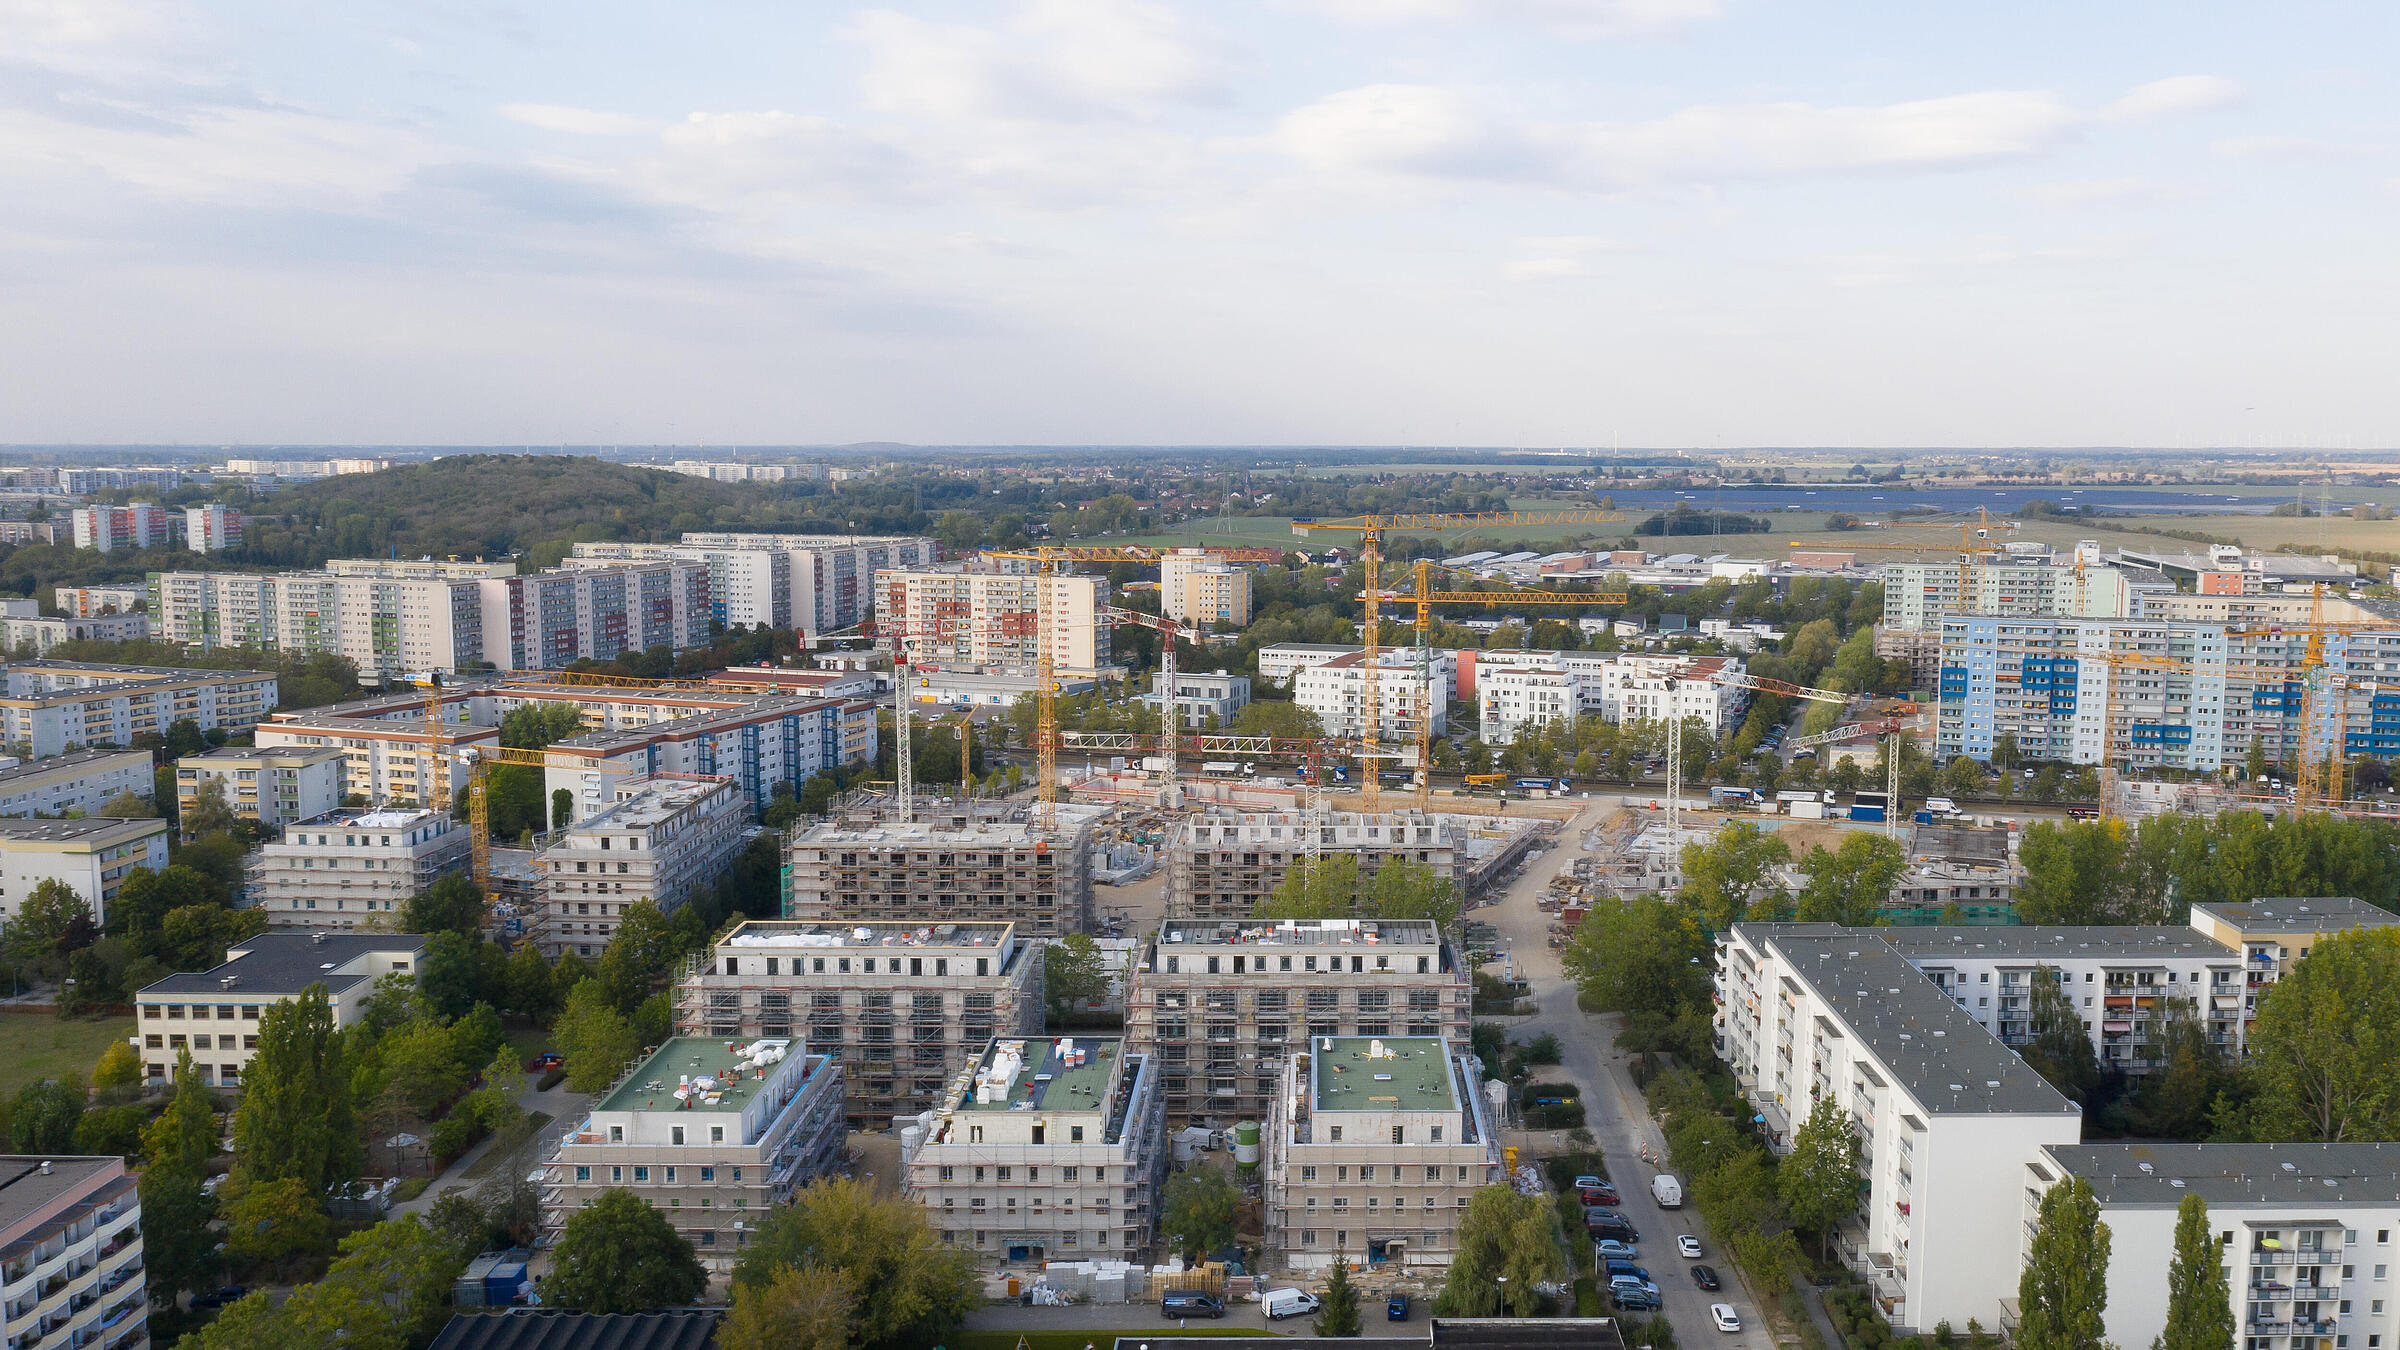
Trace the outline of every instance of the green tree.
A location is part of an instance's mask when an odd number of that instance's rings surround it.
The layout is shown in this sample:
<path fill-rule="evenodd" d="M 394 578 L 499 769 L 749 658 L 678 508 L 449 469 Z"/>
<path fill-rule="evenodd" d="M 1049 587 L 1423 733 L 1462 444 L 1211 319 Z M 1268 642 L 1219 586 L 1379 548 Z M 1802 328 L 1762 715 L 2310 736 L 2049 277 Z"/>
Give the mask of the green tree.
<path fill-rule="evenodd" d="M 74 1134 L 86 1108 L 86 1092 L 79 1081 L 48 1079 L 22 1086 L 11 1104 L 8 1120 L 12 1148 L 19 1154 L 67 1154 L 73 1152 Z"/>
<path fill-rule="evenodd" d="M 1412 919 L 1429 920 L 1444 929 L 1458 917 L 1460 907 L 1451 878 L 1437 872 L 1431 865 L 1395 855 L 1387 859 L 1365 884 L 1359 911 L 1361 917 L 1391 920 Z"/>
<path fill-rule="evenodd" d="M 588 1094 L 602 1091 L 624 1071 L 641 1047 L 630 1022 L 611 1005 L 599 980 L 586 980 L 574 986 L 552 1030 L 563 1057 L 569 1091 Z"/>
<path fill-rule="evenodd" d="M 1889 905 L 1893 890 L 1906 869 L 1906 853 L 1896 841 L 1883 835 L 1851 831 L 1833 851 L 1814 846 L 1799 861 L 1805 879 L 1796 901 L 1796 916 L 1800 922 L 1821 922 L 1870 927 L 1884 921 L 1880 912 Z"/>
<path fill-rule="evenodd" d="M 90 908 L 72 887 L 57 878 L 45 878 L 32 886 L 13 914 L 0 924 L 0 949 L 12 960 L 49 969 L 57 966 L 72 948 L 86 946 L 97 937 Z"/>
<path fill-rule="evenodd" d="M 2263 997 L 2249 1037 L 2249 1080 L 2254 1090 L 2253 1117 L 2258 1138 L 2338 1142 L 2400 1140 L 2400 1080 L 2390 1069 L 2400 1061 L 2400 927 L 2358 929 L 2321 939 Z"/>
<path fill-rule="evenodd" d="M 298 999 L 268 1005 L 259 1023 L 259 1047 L 244 1075 L 244 1092 L 234 1120 L 238 1174 L 252 1184 L 288 1178 L 301 1181 L 312 1196 L 359 1176 L 362 1149 L 352 1100 L 350 1065 L 341 1036 L 335 1027 L 325 984 L 311 984 Z"/>
<path fill-rule="evenodd" d="M 1052 1021 L 1063 1023 L 1086 1005 L 1103 1001 L 1108 997 L 1112 985 L 1101 950 L 1089 935 L 1076 933 L 1046 947 L 1044 968 L 1045 988 Z"/>
<path fill-rule="evenodd" d="M 1826 1255 L 1832 1233 L 1842 1220 L 1857 1211 L 1860 1180 L 1857 1170 L 1860 1148 L 1850 1115 L 1831 1094 L 1818 1097 L 1793 1137 L 1792 1149 L 1775 1171 L 1776 1188 L 1793 1223 L 1819 1233 L 1820 1259 Z"/>
<path fill-rule="evenodd" d="M 1625 1013 L 1629 1033 L 1638 1039 L 1659 1037 L 1675 1021 L 1699 1015 L 1710 999 L 1712 947 L 1692 912 L 1651 897 L 1615 904 L 1597 902 L 1586 914 L 1560 956 L 1564 972 L 1578 987 L 1579 1003 L 1588 1010 Z"/>
<path fill-rule="evenodd" d="M 2233 1350 L 2236 1329 L 2223 1253 L 2212 1231 L 2205 1201 L 2198 1193 L 2186 1193 L 2178 1204 L 2173 1251 L 2168 1279 L 2167 1321 L 2152 1350 Z"/>
<path fill-rule="evenodd" d="M 1681 855 L 1684 883 L 1676 898 L 1699 914 L 1704 927 L 1721 934 L 1748 917 L 1754 902 L 1770 913 L 1782 911 L 1784 898 L 1780 889 L 1769 886 L 1774 868 L 1790 860 L 1786 843 L 1749 820 L 1729 821 L 1708 839 L 1684 844 Z"/>
<path fill-rule="evenodd" d="M 2103 1350 L 2107 1271 L 2112 1241 L 2088 1182 L 2078 1175 L 2055 1183 L 2043 1197 L 2019 1285 L 2020 1323 L 2015 1341 L 2020 1350 Z"/>
<path fill-rule="evenodd" d="M 110 1043 L 104 1050 L 95 1065 L 92 1077 L 92 1089 L 103 1098 L 113 1100 L 127 1100 L 139 1094 L 142 1088 L 145 1071 L 141 1057 L 128 1041 L 118 1040 Z"/>
<path fill-rule="evenodd" d="M 340 1240 L 340 1257 L 327 1272 L 325 1283 L 353 1286 L 377 1303 L 387 1307 L 400 1330 L 415 1344 L 428 1342 L 448 1318 L 450 1289 L 473 1253 L 411 1214 L 382 1222 Z"/>
<path fill-rule="evenodd" d="M 2089 1107 L 2102 1080 L 2089 1029 L 2054 968 L 2038 964 L 2034 970 L 2028 1000 L 2026 1041 L 2017 1048 L 2025 1061 L 2064 1095 Z"/>
<path fill-rule="evenodd" d="M 1989 789 L 1989 779 L 1982 765 L 1969 756 L 1959 755 L 1954 758 L 1944 771 L 1941 781 L 1944 793 L 1955 798 L 1967 798 L 1984 795 Z"/>
<path fill-rule="evenodd" d="M 841 1270 L 782 1267 L 763 1285 L 737 1285 L 733 1290 L 731 1307 L 715 1338 L 719 1350 L 846 1350 L 857 1301 L 847 1276 Z"/>
<path fill-rule="evenodd" d="M 1453 1260 L 1433 1307 L 1436 1314 L 1452 1317 L 1534 1317 L 1545 1299 L 1537 1285 L 1562 1283 L 1568 1276 L 1557 1209 L 1546 1196 L 1524 1195 L 1505 1185 L 1477 1188 L 1460 1223 Z"/>
<path fill-rule="evenodd" d="M 544 1022 L 557 1010 L 558 1000 L 553 985 L 553 971 L 535 943 L 527 942 L 519 945 L 510 955 L 505 974 L 506 1006 L 517 1014 Z"/>
<path fill-rule="evenodd" d="M 153 1165 L 142 1174 L 139 1184 L 145 1269 L 153 1297 L 171 1300 L 184 1291 L 198 1291 L 216 1286 L 219 1269 L 215 1237 L 210 1227 L 216 1216 L 216 1201 L 203 1190 L 204 1178 L 196 1172 L 158 1164 L 153 1154 Z"/>
<path fill-rule="evenodd" d="M 253 1269 L 275 1269 L 294 1259 L 331 1250 L 333 1242 L 329 1220 L 317 1192 L 298 1176 L 287 1176 L 243 1185 L 226 1210 L 226 1243 L 230 1256 Z"/>
<path fill-rule="evenodd" d="M 2247 781 L 2253 783 L 2260 781 L 2267 775 L 2269 766 L 2262 738 L 2254 734 L 2250 741 L 2245 755 L 2244 766 Z"/>
<path fill-rule="evenodd" d="M 572 791 L 566 788 L 560 788 L 553 791 L 551 795 L 550 828 L 554 830 L 565 829 L 573 823 L 573 809 L 574 799 Z"/>
<path fill-rule="evenodd" d="M 400 914 L 400 930 L 407 933 L 430 934 L 448 932 L 474 936 L 480 933 L 485 907 L 485 899 L 468 872 L 454 871 L 440 876 L 425 890 L 409 897 L 403 904 Z"/>
<path fill-rule="evenodd" d="M 1334 854 L 1317 857 L 1313 868 L 1304 860 L 1295 860 L 1274 892 L 1256 906 L 1253 917 L 1264 920 L 1295 920 L 1351 916 L 1355 912 L 1359 881 L 1358 858 L 1353 854 Z"/>
<path fill-rule="evenodd" d="M 1244 706 L 1236 715 L 1231 730 L 1233 735 L 1268 736 L 1292 739 L 1315 739 L 1324 736 L 1322 724 L 1316 713 L 1294 703 L 1270 701 L 1255 701 Z"/>
<path fill-rule="evenodd" d="M 2131 1131 L 2144 1136 L 2193 1141 L 2206 1138 L 2219 1100 L 2237 1088 L 2237 1078 L 2222 1049 L 2211 1040 L 2207 1025 L 2183 1000 L 2163 1000 L 2165 1020 L 2158 1033 L 2163 1064 L 2143 1078 L 2125 1109 Z"/>
<path fill-rule="evenodd" d="M 1220 1171 L 1209 1167 L 1174 1174 L 1163 1189 L 1161 1235 L 1173 1250 L 1196 1262 L 1230 1243 L 1236 1234 L 1236 1218 L 1240 1202 L 1239 1193 Z"/>
<path fill-rule="evenodd" d="M 687 1305 L 706 1287 L 707 1277 L 690 1244 L 662 1215 L 624 1189 L 609 1189 L 588 1206 L 571 1214 L 556 1247 L 553 1273 L 540 1283 L 545 1303 L 592 1313 L 625 1313 Z"/>
<path fill-rule="evenodd" d="M 921 1208 L 902 1200 L 878 1195 L 869 1183 L 844 1179 L 818 1182 L 801 1191 L 790 1204 L 772 1212 L 738 1261 L 731 1279 L 736 1290 L 767 1287 L 786 1269 L 840 1272 L 854 1295 L 849 1344 L 859 1350 L 922 1350 L 942 1342 L 955 1332 L 975 1305 L 980 1282 L 969 1254 L 942 1243 Z"/>
<path fill-rule="evenodd" d="M 123 819 L 154 819 L 159 817 L 160 811 L 149 798 L 138 795 L 128 788 L 106 800 L 95 812 L 98 816 Z"/>
<path fill-rule="evenodd" d="M 1992 766 L 2004 773 L 2012 773 L 2024 762 L 2019 738 L 2013 733 L 2005 732 L 1995 737 L 1991 758 Z"/>
<path fill-rule="evenodd" d="M 1358 1291 L 1349 1279 L 1349 1263 L 1345 1252 L 1337 1252 L 1318 1316 L 1313 1321 L 1314 1333 L 1321 1338 L 1357 1338 L 1362 1330 Z"/>
<path fill-rule="evenodd" d="M 240 821 L 228 799 L 224 778 L 212 776 L 202 780 L 190 805 L 182 808 L 179 814 L 181 828 L 186 839 L 198 839 L 209 834 L 228 833 L 238 828 Z"/>
<path fill-rule="evenodd" d="M 174 1093 L 164 1110 L 144 1133 L 144 1151 L 152 1171 L 175 1170 L 198 1180 L 205 1176 L 207 1166 L 218 1150 L 219 1132 L 208 1091 L 194 1069 L 188 1048 L 179 1050 Z"/>

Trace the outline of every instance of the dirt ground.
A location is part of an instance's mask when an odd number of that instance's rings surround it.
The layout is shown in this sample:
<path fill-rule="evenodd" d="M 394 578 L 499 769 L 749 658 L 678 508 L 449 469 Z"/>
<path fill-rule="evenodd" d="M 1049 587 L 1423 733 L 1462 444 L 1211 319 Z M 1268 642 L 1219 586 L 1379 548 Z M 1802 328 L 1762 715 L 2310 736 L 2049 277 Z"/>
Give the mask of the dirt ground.
<path fill-rule="evenodd" d="M 1822 847 L 1830 851 L 1836 849 L 1847 835 L 1857 828 L 1837 821 L 1783 819 L 1772 824 L 1773 834 L 1783 841 L 1795 860 L 1813 847 Z"/>
<path fill-rule="evenodd" d="M 853 1131 L 848 1137 L 848 1148 L 853 1176 L 872 1185 L 879 1196 L 896 1198 L 901 1190 L 900 1141 L 897 1133 L 887 1132 L 868 1133 Z"/>

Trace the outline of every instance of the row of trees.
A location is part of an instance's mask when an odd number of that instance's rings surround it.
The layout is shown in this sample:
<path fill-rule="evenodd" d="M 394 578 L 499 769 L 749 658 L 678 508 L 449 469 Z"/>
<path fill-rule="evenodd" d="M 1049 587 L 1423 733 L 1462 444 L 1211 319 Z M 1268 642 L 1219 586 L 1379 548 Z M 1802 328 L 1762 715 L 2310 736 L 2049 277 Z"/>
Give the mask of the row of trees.
<path fill-rule="evenodd" d="M 2290 814 L 2271 821 L 2256 812 L 2234 811 L 2211 815 L 2165 813 L 2131 824 L 2122 820 L 2031 824 L 2024 832 L 2018 857 L 2027 874 L 2017 893 L 2016 910 L 2024 922 L 2062 924 L 2181 924 L 2194 902 L 2245 901 L 2258 896 L 2346 895 L 2389 908 L 2400 904 L 2400 828 L 2386 821 L 2353 820 L 2321 813 Z"/>
<path fill-rule="evenodd" d="M 2018 1289 L 2020 1319 L 2015 1338 L 2020 1350 L 2112 1350 L 2103 1333 L 2112 1237 L 2088 1180 L 2071 1176 L 2053 1185 L 2043 1196 Z M 2215 1237 L 2203 1196 L 2188 1193 L 2178 1204 L 2172 1255 L 2167 1275 L 2166 1323 L 2152 1350 L 2226 1350 L 2235 1343 L 2236 1327 L 2224 1254 Z"/>

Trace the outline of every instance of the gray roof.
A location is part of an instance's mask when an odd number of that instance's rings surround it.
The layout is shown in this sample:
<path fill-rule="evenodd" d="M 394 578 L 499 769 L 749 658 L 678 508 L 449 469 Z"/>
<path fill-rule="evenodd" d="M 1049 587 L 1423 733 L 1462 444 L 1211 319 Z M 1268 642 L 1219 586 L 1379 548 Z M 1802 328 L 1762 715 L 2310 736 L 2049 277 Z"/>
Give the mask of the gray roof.
<path fill-rule="evenodd" d="M 2187 926 L 2107 926 L 2025 925 L 2021 926 L 1936 926 L 1879 930 L 1875 933 L 1911 960 L 1937 959 L 1943 956 L 2005 960 L 2088 959 L 2156 960 L 2191 957 L 2238 961 L 2241 955 Z"/>
<path fill-rule="evenodd" d="M 2244 903 L 2194 902 L 2191 909 L 2205 912 L 2242 931 L 2284 932 L 2293 931 L 2335 932 L 2361 926 L 2385 926 L 2400 924 L 2400 915 L 2352 897 L 2261 898 Z"/>
<path fill-rule="evenodd" d="M 365 974 L 337 974 L 324 968 L 328 963 L 336 967 L 375 952 L 421 952 L 427 938 L 416 934 L 354 933 L 333 934 L 265 933 L 238 944 L 227 961 L 211 970 L 173 974 L 140 990 L 139 995 L 224 994 L 220 981 L 227 976 L 239 976 L 234 996 L 298 995 L 313 983 L 324 983 L 335 993 L 373 977 Z"/>
<path fill-rule="evenodd" d="M 453 1316 L 433 1342 L 431 1350 L 705 1350 L 712 1342 L 721 1311 L 716 1309 L 684 1309 L 622 1314 L 601 1314 L 554 1308 L 513 1308 L 494 1313 L 460 1313 Z"/>
<path fill-rule="evenodd" d="M 2046 1152 L 2066 1172 L 2086 1178 L 2101 1204 L 2173 1207 L 2187 1194 L 2198 1193 L 2213 1208 L 2230 1205 L 2269 1205 L 2313 1209 L 2372 1203 L 2386 1208 L 2400 1201 L 2400 1143 L 2105 1143 L 2047 1147 Z"/>
<path fill-rule="evenodd" d="M 858 701 L 851 696 L 831 697 L 813 694 L 772 694 L 732 707 L 698 711 L 671 719 L 612 730 L 593 730 L 554 742 L 552 748 L 595 750 L 607 756 L 662 740 L 673 740 L 731 729 L 769 717 L 810 712 L 829 706 L 842 706 Z"/>
<path fill-rule="evenodd" d="M 14 767 L 0 770 L 0 786 L 22 779 L 51 774 L 59 770 L 83 767 L 95 767 L 109 761 L 139 757 L 147 761 L 149 752 L 142 751 L 85 749 L 37 759 L 29 759 Z"/>
<path fill-rule="evenodd" d="M 74 820 L 57 820 L 9 817 L 0 819 L 0 843 L 11 841 L 73 841 L 95 846 L 162 833 L 169 828 L 164 820 L 153 818 L 132 818 L 90 817 Z"/>
<path fill-rule="evenodd" d="M 1879 932 L 1823 924 L 1743 924 L 1739 929 L 1781 952 L 1793 968 L 1839 1016 L 1848 1029 L 1928 1112 L 1938 1114 L 2079 1114 L 2079 1109 L 1917 970 Z"/>
<path fill-rule="evenodd" d="M 85 1188 L 121 1161 L 113 1156 L 53 1156 L 0 1154 L 0 1229 L 9 1228 L 63 1197 Z M 41 1169 L 44 1163 L 50 1164 L 46 1173 Z"/>

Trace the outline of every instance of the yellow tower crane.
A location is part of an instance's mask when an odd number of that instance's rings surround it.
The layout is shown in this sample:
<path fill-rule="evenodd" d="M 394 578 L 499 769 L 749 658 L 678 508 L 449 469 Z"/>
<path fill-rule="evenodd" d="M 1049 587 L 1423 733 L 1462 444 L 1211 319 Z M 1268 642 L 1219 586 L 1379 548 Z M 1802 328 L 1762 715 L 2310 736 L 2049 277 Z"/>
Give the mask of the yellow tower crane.
<path fill-rule="evenodd" d="M 468 779 L 468 811 L 471 841 L 471 874 L 478 893 L 483 897 L 489 919 L 489 907 L 498 900 L 490 881 L 490 827 L 488 776 L 493 764 L 505 764 L 545 768 L 548 762 L 545 752 L 496 746 L 463 746 L 461 756 Z"/>

